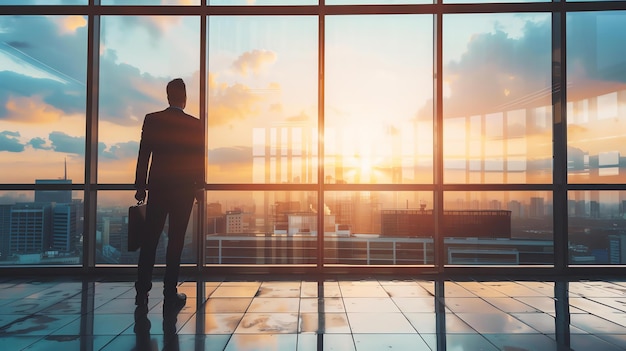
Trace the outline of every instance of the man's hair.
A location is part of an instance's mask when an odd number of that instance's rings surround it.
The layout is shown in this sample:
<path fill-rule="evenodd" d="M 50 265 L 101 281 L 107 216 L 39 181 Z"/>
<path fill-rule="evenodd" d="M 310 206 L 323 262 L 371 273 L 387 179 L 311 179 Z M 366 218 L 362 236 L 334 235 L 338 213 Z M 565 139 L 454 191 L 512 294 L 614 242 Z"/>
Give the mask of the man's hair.
<path fill-rule="evenodd" d="M 169 82 L 166 89 L 167 93 L 168 100 L 170 103 L 175 102 L 184 102 L 186 97 L 186 89 L 184 81 L 180 78 L 176 78 Z"/>

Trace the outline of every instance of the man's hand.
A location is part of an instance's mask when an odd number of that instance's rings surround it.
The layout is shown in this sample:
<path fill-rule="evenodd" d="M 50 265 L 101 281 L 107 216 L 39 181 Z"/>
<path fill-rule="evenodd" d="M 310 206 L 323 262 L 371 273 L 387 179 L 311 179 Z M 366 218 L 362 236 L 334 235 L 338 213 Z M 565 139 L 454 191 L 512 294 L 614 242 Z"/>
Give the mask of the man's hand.
<path fill-rule="evenodd" d="M 197 189 L 195 192 L 195 199 L 199 202 L 203 201 L 204 193 L 204 189 Z"/>
<path fill-rule="evenodd" d="M 136 191 L 135 198 L 137 201 L 142 202 L 145 200 L 146 196 L 146 190 L 144 189 L 140 189 Z"/>

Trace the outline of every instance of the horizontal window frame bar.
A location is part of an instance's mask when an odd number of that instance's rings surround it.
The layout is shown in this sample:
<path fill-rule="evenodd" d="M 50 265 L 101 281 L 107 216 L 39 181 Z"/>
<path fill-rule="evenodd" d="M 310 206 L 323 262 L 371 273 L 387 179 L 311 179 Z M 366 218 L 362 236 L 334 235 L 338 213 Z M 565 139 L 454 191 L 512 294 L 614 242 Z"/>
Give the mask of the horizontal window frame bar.
<path fill-rule="evenodd" d="M 626 1 L 588 1 L 586 2 L 539 2 L 517 3 L 488 3 L 456 4 L 452 3 L 436 4 L 420 4 L 362 5 L 300 5 L 244 6 L 200 5 L 185 6 L 181 5 L 130 5 L 126 6 L 118 5 L 0 5 L 0 15 L 98 15 L 102 16 L 115 15 L 125 16 L 154 15 L 179 16 L 280 16 L 361 15 L 444 14 L 501 13 L 555 12 L 598 11 L 626 10 Z"/>
<path fill-rule="evenodd" d="M 546 183 L 530 184 L 440 184 L 431 184 L 323 184 L 324 191 L 445 191 L 554 191 L 559 185 Z M 209 183 L 203 188 L 207 191 L 319 191 L 319 183 L 295 184 L 231 184 Z M 25 191 L 48 190 L 66 190 L 81 191 L 86 189 L 85 183 L 59 184 L 49 184 L 22 183 L 18 184 L 0 184 L 0 191 Z M 626 191 L 626 184 L 621 183 L 609 184 L 589 184 L 567 184 L 565 188 L 568 191 Z M 91 190 L 102 191 L 132 191 L 136 190 L 133 184 L 123 183 L 117 184 L 109 183 L 91 184 Z"/>
<path fill-rule="evenodd" d="M 619 277 L 623 277 L 624 265 L 569 266 L 564 270 L 559 270 L 553 266 L 523 267 L 516 266 L 498 267 L 479 265 L 469 265 L 461 267 L 452 267 L 444 266 L 440 273 L 434 266 L 331 266 L 325 265 L 320 269 L 314 266 L 265 266 L 243 265 L 209 265 L 198 267 L 194 265 L 181 266 L 181 275 L 188 279 L 209 279 L 223 276 L 240 279 L 245 276 L 255 280 L 260 276 L 272 275 L 273 279 L 279 275 L 289 278 L 302 275 L 304 279 L 313 279 L 317 276 L 327 279 L 331 279 L 339 277 L 349 277 L 355 279 L 361 277 L 384 276 L 390 276 L 407 277 L 417 279 L 458 279 L 467 280 L 482 279 L 526 279 L 535 280 L 539 277 L 556 280 L 560 279 L 575 278 L 585 279 L 591 277 L 595 279 Z M 126 265 L 115 266 L 109 265 L 92 267 L 86 270 L 79 266 L 69 266 L 55 265 L 47 266 L 39 265 L 37 266 L 0 266 L 4 276 L 69 276 L 76 278 L 83 276 L 115 276 L 117 280 L 124 276 L 132 279 L 137 273 L 137 267 Z M 162 266 L 156 266 L 154 270 L 155 275 L 162 275 L 166 269 Z"/>

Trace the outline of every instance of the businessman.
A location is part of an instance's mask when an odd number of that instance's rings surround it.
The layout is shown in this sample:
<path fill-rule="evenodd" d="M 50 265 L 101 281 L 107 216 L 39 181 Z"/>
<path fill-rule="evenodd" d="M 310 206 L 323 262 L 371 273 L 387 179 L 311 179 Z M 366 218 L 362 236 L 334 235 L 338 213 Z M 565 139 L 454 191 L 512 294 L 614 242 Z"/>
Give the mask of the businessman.
<path fill-rule="evenodd" d="M 169 222 L 163 295 L 164 295 L 164 307 L 180 308 L 185 305 L 186 295 L 177 291 L 181 255 L 184 243 L 184 238 L 195 197 L 204 187 L 203 169 L 204 165 L 204 134 L 200 120 L 183 112 L 187 100 L 185 82 L 179 78 L 169 82 L 166 89 L 169 107 L 162 111 L 146 114 L 143 124 L 135 177 L 136 200 L 143 201 L 146 197 L 146 189 L 148 193 L 146 213 L 146 230 L 143 234 L 138 264 L 138 276 L 135 284 L 136 294 L 135 304 L 140 307 L 147 306 L 149 292 L 152 287 L 152 277 L 157 245 L 167 217 Z"/>

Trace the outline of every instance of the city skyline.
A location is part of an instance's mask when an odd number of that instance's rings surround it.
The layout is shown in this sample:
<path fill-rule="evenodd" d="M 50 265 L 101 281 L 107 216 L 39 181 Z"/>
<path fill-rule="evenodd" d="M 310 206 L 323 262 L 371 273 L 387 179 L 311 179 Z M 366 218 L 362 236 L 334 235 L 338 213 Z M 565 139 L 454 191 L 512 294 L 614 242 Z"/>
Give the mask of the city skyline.
<path fill-rule="evenodd" d="M 332 171 L 337 160 L 364 173 L 357 182 L 377 182 L 376 169 L 405 168 L 403 182 L 428 184 L 433 182 L 432 49 L 432 18 L 426 15 L 380 16 L 337 16 L 327 20 L 325 106 L 317 106 L 317 17 L 210 18 L 209 23 L 207 98 L 208 183 L 234 181 L 238 183 L 267 182 L 267 178 L 255 169 L 255 130 L 304 129 L 312 133 L 306 149 L 312 161 L 304 166 L 314 175 L 305 182 L 317 182 L 315 169 L 321 161 Z M 551 167 L 551 128 L 549 15 L 545 14 L 493 14 L 489 15 L 446 15 L 444 30 L 444 159 L 445 181 L 455 183 L 549 183 Z M 0 55 L 2 82 L 16 82 L 0 89 L 0 152 L 19 172 L 3 173 L 3 183 L 25 183 L 25 174 L 37 174 L 42 178 L 52 178 L 56 164 L 67 158 L 69 177 L 82 184 L 84 166 L 86 17 L 82 16 L 3 16 Z M 99 181 L 107 183 L 131 183 L 143 114 L 166 107 L 164 87 L 168 80 L 179 75 L 187 81 L 189 92 L 188 112 L 199 115 L 199 22 L 197 17 L 103 16 L 100 49 Z M 626 78 L 619 69 L 620 46 L 605 45 L 621 27 L 618 14 L 605 14 L 601 22 L 590 13 L 570 14 L 571 34 L 595 26 L 584 35 L 598 42 L 594 56 L 579 42 L 569 45 L 568 131 L 572 165 L 584 165 L 570 170 L 571 182 L 620 182 L 624 179 L 623 134 L 604 135 L 620 129 Z M 268 138 L 263 146 L 295 154 L 302 151 L 302 146 Z M 318 157 L 318 109 L 323 109 L 325 124 L 324 158 Z M 497 65 L 486 71 L 481 52 L 497 52 Z M 176 61 L 166 50 L 173 44 L 188 62 Z M 56 43 L 66 51 L 41 49 L 40 40 Z M 483 80 L 482 89 L 471 88 L 476 80 Z M 407 32 L 419 33 L 418 45 Z M 76 60 L 63 60 L 68 53 L 75 53 Z M 293 179 L 274 179 L 278 182 L 297 182 Z M 45 37 L 28 34 L 33 32 L 46 33 Z M 129 38 L 142 38 L 140 45 Z M 532 52 L 532 61 L 524 60 Z"/>

